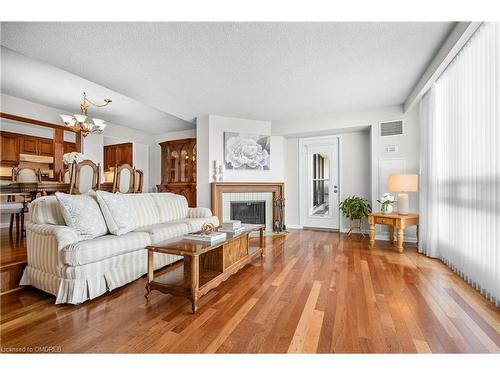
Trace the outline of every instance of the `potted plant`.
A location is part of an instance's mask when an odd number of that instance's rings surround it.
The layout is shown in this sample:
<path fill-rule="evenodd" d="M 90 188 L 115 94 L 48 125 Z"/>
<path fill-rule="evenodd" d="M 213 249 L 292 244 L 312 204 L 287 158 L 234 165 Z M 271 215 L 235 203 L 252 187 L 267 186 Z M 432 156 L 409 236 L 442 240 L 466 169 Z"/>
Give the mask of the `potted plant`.
<path fill-rule="evenodd" d="M 344 216 L 349 219 L 349 230 L 347 234 L 349 237 L 353 229 L 357 229 L 361 231 L 362 223 L 363 218 L 367 217 L 371 210 L 371 206 L 368 200 L 363 198 L 353 195 L 346 198 L 340 203 L 339 207 Z M 358 222 L 358 225 L 353 225 L 354 220 Z"/>

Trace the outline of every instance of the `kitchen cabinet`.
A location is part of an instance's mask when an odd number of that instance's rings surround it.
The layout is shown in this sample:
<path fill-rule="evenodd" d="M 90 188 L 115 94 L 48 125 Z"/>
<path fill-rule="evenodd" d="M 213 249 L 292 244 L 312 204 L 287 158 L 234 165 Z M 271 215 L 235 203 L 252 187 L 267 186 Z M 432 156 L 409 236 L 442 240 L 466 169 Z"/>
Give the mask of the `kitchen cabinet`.
<path fill-rule="evenodd" d="M 19 152 L 25 154 L 30 154 L 37 155 L 37 149 L 38 143 L 36 138 L 34 137 L 26 137 L 20 136 L 19 139 L 20 144 L 20 148 Z"/>
<path fill-rule="evenodd" d="M 108 145 L 104 146 L 104 170 L 108 170 L 113 167 L 116 167 L 117 165 L 128 164 L 133 167 L 133 143 L 124 143 L 122 144 Z"/>
<path fill-rule="evenodd" d="M 19 153 L 24 154 L 36 155 L 43 156 L 53 156 L 54 143 L 52 139 L 31 136 L 27 136 L 19 135 Z"/>
<path fill-rule="evenodd" d="M 64 142 L 63 145 L 63 152 L 64 154 L 74 152 L 78 151 L 77 150 L 77 148 L 76 143 L 70 142 Z"/>
<path fill-rule="evenodd" d="M 5 165 L 17 165 L 19 162 L 19 139 L 17 134 L 5 132 L 0 132 L 1 156 L 0 164 Z"/>
<path fill-rule="evenodd" d="M 54 152 L 53 150 L 54 146 L 54 144 L 53 140 L 49 139 L 38 138 L 38 155 L 45 156 L 53 156 Z"/>

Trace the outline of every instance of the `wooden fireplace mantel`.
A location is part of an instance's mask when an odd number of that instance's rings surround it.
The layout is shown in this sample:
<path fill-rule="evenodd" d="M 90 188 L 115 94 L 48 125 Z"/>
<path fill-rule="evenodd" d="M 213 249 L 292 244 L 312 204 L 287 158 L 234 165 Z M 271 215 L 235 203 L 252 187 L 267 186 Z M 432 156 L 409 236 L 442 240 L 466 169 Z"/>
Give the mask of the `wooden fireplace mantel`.
<path fill-rule="evenodd" d="M 222 193 L 269 192 L 273 193 L 273 201 L 277 198 L 284 198 L 284 182 L 211 182 L 211 203 L 213 214 L 218 217 L 221 224 L 223 220 L 223 204 Z M 277 213 L 273 206 L 273 223 L 277 218 Z"/>

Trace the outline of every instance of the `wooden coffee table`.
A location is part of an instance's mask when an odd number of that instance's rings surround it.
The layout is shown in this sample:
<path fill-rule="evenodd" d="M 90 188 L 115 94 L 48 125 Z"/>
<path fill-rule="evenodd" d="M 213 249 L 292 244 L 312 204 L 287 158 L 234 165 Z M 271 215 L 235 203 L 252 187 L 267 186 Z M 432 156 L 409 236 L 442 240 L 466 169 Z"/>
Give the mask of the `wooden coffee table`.
<path fill-rule="evenodd" d="M 254 225 L 246 224 L 245 229 L 242 233 L 235 235 L 228 233 L 226 239 L 213 245 L 199 241 L 186 240 L 181 237 L 156 244 L 147 247 L 148 253 L 148 268 L 146 288 L 147 292 L 145 296 L 147 298 L 152 290 L 157 290 L 164 293 L 187 297 L 192 302 L 192 313 L 196 312 L 198 299 L 240 270 L 244 266 L 260 256 L 264 256 L 264 225 Z M 153 256 L 155 252 L 160 253 L 183 256 L 183 262 L 159 271 L 155 273 L 153 265 Z M 259 246 L 250 246 L 249 241 L 250 232 L 260 231 Z"/>

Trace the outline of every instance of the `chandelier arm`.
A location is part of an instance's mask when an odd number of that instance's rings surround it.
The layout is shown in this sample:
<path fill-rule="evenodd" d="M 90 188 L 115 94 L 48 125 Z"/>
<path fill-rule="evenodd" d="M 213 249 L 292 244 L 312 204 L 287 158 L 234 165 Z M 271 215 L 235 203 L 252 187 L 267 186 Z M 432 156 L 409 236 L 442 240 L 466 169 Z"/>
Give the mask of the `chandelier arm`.
<path fill-rule="evenodd" d="M 84 103 L 87 102 L 91 104 L 96 107 L 102 107 L 106 106 L 110 103 L 113 102 L 109 99 L 104 99 L 105 104 L 97 104 L 86 98 L 86 96 L 84 96 Z"/>

